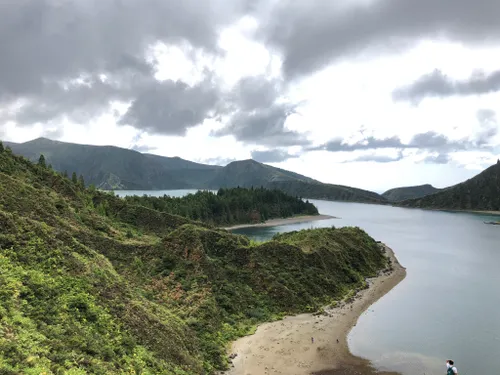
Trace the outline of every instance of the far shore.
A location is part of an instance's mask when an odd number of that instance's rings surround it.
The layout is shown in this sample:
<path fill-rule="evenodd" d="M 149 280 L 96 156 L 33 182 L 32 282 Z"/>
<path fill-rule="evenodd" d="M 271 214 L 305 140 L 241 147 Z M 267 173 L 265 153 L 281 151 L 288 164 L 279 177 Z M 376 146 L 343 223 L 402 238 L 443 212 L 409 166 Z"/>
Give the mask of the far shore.
<path fill-rule="evenodd" d="M 383 244 L 387 257 L 392 261 L 393 271 L 380 272 L 378 276 L 368 280 L 369 288 L 361 291 L 357 294 L 352 302 L 343 301 L 336 307 L 328 307 L 323 314 L 304 314 L 287 317 L 282 320 L 260 325 L 254 334 L 240 339 L 233 343 L 231 353 L 236 356 L 232 361 L 232 368 L 224 374 L 229 375 L 258 375 L 262 374 L 303 375 L 331 375 L 358 374 L 362 375 L 389 374 L 382 372 L 377 372 L 367 360 L 354 356 L 350 353 L 347 341 L 347 336 L 356 323 L 361 314 L 403 280 L 406 275 L 406 269 L 400 265 L 392 250 Z"/>
<path fill-rule="evenodd" d="M 327 215 L 305 215 L 303 216 L 296 216 L 287 218 L 283 218 L 271 219 L 261 223 L 255 223 L 241 224 L 228 227 L 223 227 L 222 229 L 230 230 L 235 229 L 255 227 L 269 227 L 300 223 L 331 219 L 335 219 L 338 218 L 333 216 Z"/>

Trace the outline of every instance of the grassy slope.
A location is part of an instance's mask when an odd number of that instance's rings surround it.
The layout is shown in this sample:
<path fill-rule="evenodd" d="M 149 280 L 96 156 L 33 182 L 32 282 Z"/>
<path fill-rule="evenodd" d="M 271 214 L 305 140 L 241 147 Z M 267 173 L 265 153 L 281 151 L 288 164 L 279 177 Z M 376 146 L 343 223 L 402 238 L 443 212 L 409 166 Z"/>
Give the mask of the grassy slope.
<path fill-rule="evenodd" d="M 355 228 L 314 230 L 281 235 L 274 241 L 262 244 L 251 243 L 247 238 L 230 234 L 183 218 L 128 204 L 116 197 L 82 188 L 48 169 L 33 165 L 25 159 L 0 151 L 0 374 L 208 374 L 226 366 L 225 347 L 229 341 L 249 331 L 255 324 L 288 313 L 314 310 L 364 284 L 364 277 L 373 275 L 387 264 L 379 247 L 363 230 Z"/>

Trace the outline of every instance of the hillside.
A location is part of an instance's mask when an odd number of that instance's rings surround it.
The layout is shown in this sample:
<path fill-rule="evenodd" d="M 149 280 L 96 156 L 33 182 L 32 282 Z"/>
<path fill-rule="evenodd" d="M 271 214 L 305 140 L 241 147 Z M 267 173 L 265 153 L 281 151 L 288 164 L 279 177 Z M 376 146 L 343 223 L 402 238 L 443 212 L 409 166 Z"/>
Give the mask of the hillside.
<path fill-rule="evenodd" d="M 410 199 L 419 198 L 423 197 L 427 195 L 433 194 L 441 190 L 441 189 L 436 188 L 429 184 L 424 185 L 405 187 L 394 188 L 387 191 L 382 194 L 382 196 L 391 202 L 396 202 Z"/>
<path fill-rule="evenodd" d="M 41 163 L 35 165 L 3 148 L 0 144 L 0 374 L 66 374 L 70 375 L 97 374 L 160 374 L 195 375 L 212 374 L 227 366 L 225 348 L 230 341 L 250 331 L 257 323 L 277 318 L 285 314 L 312 311 L 366 284 L 365 278 L 388 266 L 381 247 L 360 228 L 328 228 L 281 235 L 272 241 L 260 244 L 200 222 L 137 205 L 70 180 Z"/>
<path fill-rule="evenodd" d="M 17 154 L 23 155 L 32 161 L 36 161 L 42 153 L 48 162 L 56 170 L 61 172 L 66 171 L 70 174 L 74 172 L 83 176 L 87 184 L 92 184 L 101 189 L 159 190 L 178 189 L 213 189 L 238 187 L 280 189 L 290 194 L 308 198 L 380 203 L 387 201 L 384 197 L 372 192 L 340 185 L 326 184 L 305 176 L 251 160 L 235 161 L 224 167 L 195 163 L 176 157 L 171 158 L 148 154 L 144 154 L 131 150 L 108 146 L 93 146 L 72 144 L 40 138 L 23 144 L 5 143 Z"/>
<path fill-rule="evenodd" d="M 422 198 L 403 201 L 398 204 L 407 207 L 412 207 L 441 209 L 468 210 L 500 211 L 500 161 L 496 164 L 488 168 L 476 176 L 462 183 L 448 188 L 431 195 L 426 196 Z"/>
<path fill-rule="evenodd" d="M 276 181 L 266 185 L 266 188 L 279 189 L 291 195 L 296 196 L 313 199 L 317 199 L 339 201 L 344 201 L 370 203 L 387 203 L 386 199 L 379 194 L 369 191 L 346 186 L 321 183 L 310 183 L 302 181 L 296 181 L 291 183 L 287 182 L 280 182 Z"/>
<path fill-rule="evenodd" d="M 183 189 L 196 188 L 207 183 L 212 177 L 213 171 L 221 167 L 190 162 L 177 157 L 171 158 L 147 154 L 142 154 L 136 151 L 110 146 L 95 146 L 74 144 L 55 141 L 42 138 L 21 144 L 5 143 L 17 154 L 23 155 L 32 161 L 38 160 L 40 153 L 44 155 L 48 164 L 52 165 L 55 170 L 62 172 L 66 171 L 70 174 L 75 171 L 78 175 L 82 175 L 87 183 L 103 189 Z"/>
<path fill-rule="evenodd" d="M 319 183 L 318 181 L 312 179 L 292 172 L 266 165 L 250 159 L 251 160 L 236 161 L 229 164 L 223 168 L 217 170 L 214 177 L 210 183 L 210 188 L 231 187 L 235 187 L 239 186 L 244 187 L 256 187 L 265 186 L 270 183 L 280 181 L 301 181 Z"/>

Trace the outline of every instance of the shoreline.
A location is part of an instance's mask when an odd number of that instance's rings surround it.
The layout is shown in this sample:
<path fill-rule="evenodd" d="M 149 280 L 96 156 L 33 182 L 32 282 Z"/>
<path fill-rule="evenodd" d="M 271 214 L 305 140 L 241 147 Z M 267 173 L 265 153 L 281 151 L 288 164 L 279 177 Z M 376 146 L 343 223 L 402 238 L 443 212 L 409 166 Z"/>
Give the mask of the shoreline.
<path fill-rule="evenodd" d="M 401 282 L 406 277 L 406 269 L 400 265 L 394 253 L 389 247 L 383 245 L 386 255 L 391 261 L 393 269 L 389 272 L 380 271 L 378 276 L 367 280 L 369 288 L 359 291 L 350 302 L 342 301 L 335 307 L 325 309 L 325 314 L 303 314 L 286 317 L 282 320 L 259 325 L 255 333 L 239 339 L 232 344 L 230 352 L 237 355 L 232 361 L 232 368 L 222 374 L 231 375 L 269 375 L 273 374 L 294 375 L 339 375 L 356 373 L 365 375 L 384 374 L 375 370 L 368 360 L 355 356 L 350 353 L 347 341 L 348 334 L 356 324 L 362 313 Z"/>
<path fill-rule="evenodd" d="M 337 217 L 328 215 L 323 215 L 309 215 L 297 216 L 286 218 L 281 218 L 271 219 L 266 221 L 262 223 L 255 223 L 239 224 L 227 227 L 220 227 L 220 229 L 231 230 L 244 228 L 259 227 L 269 227 L 300 223 L 331 219 L 337 219 Z"/>

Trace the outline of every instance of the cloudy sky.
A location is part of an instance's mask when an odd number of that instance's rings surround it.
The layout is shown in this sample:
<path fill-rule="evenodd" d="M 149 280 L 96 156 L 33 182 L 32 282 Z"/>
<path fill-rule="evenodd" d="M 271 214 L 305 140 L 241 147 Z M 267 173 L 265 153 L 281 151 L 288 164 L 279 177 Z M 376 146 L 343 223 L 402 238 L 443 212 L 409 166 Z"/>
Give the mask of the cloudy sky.
<path fill-rule="evenodd" d="M 462 181 L 495 162 L 500 155 L 499 141 L 500 101 L 500 0 L 206 0 L 0 0 L 0 138 L 18 143 L 42 136 L 68 142 L 118 146 L 161 155 L 224 165 L 233 160 L 252 158 L 324 181 L 380 191 L 396 186 L 429 183 L 442 187 Z"/>

